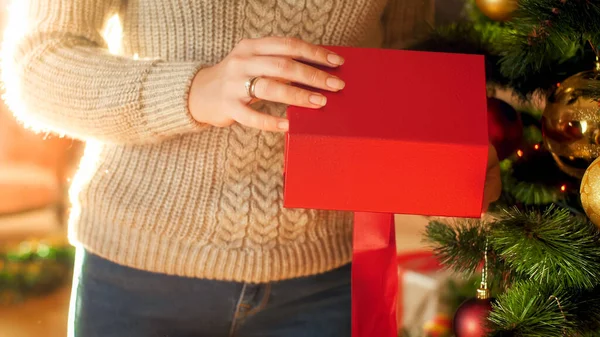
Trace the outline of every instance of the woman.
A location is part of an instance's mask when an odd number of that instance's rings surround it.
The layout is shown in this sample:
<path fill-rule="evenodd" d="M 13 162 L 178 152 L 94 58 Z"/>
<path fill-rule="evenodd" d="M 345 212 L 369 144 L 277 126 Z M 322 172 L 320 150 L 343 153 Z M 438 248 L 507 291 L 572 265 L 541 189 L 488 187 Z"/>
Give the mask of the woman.
<path fill-rule="evenodd" d="M 85 250 L 80 257 L 82 266 L 74 296 L 74 332 L 76 337 L 111 336 L 350 336 L 350 304 L 351 214 L 310 210 L 291 210 L 282 208 L 283 132 L 289 128 L 284 113 L 286 104 L 318 109 L 327 103 L 323 95 L 288 84 L 295 83 L 331 91 L 344 90 L 344 81 L 306 64 L 342 67 L 343 57 L 316 45 L 392 46 L 406 31 L 403 20 L 415 19 L 422 1 L 376 0 L 23 0 L 26 35 L 8 44 L 14 76 L 8 77 L 8 100 L 18 116 L 28 124 L 88 141 L 88 148 L 74 186 L 74 209 L 71 220 L 72 235 Z M 106 20 L 119 13 L 123 26 L 122 56 L 110 55 L 100 33 Z M 493 200 L 498 194 L 497 183 L 487 193 Z"/>

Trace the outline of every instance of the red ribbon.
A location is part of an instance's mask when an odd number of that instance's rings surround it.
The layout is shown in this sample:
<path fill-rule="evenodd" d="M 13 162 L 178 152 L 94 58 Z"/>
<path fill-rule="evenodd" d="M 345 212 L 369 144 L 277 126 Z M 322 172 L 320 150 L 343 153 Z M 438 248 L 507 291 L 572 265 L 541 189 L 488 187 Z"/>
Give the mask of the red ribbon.
<path fill-rule="evenodd" d="M 397 337 L 397 332 L 396 312 L 398 287 L 397 254 L 395 241 L 394 214 L 356 212 L 354 218 L 352 281 L 352 337 Z"/>

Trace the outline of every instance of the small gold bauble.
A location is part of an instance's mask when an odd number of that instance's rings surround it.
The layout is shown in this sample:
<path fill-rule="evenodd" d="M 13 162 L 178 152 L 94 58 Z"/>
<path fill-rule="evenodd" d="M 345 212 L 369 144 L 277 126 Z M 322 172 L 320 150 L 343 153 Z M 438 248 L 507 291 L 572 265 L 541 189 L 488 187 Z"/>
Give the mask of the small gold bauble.
<path fill-rule="evenodd" d="M 600 156 L 600 108 L 599 103 L 600 97 L 592 97 L 589 88 L 600 88 L 600 73 L 595 70 L 580 73 L 570 77 L 561 83 L 549 97 L 542 117 L 542 127 L 545 145 L 552 154 L 561 170 L 574 177 L 581 179 L 589 165 Z"/>
<path fill-rule="evenodd" d="M 480 11 L 489 18 L 495 21 L 505 21 L 509 20 L 512 16 L 513 12 L 517 9 L 518 5 L 518 0 L 476 0 L 476 4 Z"/>
<path fill-rule="evenodd" d="M 583 177 L 580 189 L 580 196 L 582 205 L 586 213 L 591 221 L 598 226 L 600 226 L 600 158 L 598 158 L 587 169 Z"/>

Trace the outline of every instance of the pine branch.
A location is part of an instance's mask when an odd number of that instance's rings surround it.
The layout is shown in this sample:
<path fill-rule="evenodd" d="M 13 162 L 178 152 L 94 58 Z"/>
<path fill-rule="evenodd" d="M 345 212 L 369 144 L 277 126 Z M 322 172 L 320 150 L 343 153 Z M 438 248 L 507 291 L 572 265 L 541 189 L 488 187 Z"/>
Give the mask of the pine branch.
<path fill-rule="evenodd" d="M 577 329 L 582 336 L 592 332 L 594 336 L 598 336 L 600 327 L 600 287 L 596 287 L 589 291 L 574 291 L 574 302 L 576 303 L 576 307 L 572 311 L 573 316 L 576 317 L 576 325 Z"/>
<path fill-rule="evenodd" d="M 534 282 L 525 282 L 516 284 L 510 289 L 498 297 L 493 305 L 493 309 L 489 317 L 494 332 L 491 336 L 550 337 L 561 337 L 573 335 L 575 330 L 574 317 L 570 312 L 575 308 L 569 297 L 569 292 L 563 288 L 557 289 L 547 285 Z"/>
<path fill-rule="evenodd" d="M 573 216 L 566 210 L 549 207 L 544 213 L 521 211 L 517 209 L 507 210 L 500 214 L 498 219 L 492 226 L 490 242 L 493 248 L 506 262 L 515 273 L 523 278 L 535 281 L 540 284 L 551 283 L 558 283 L 568 287 L 592 288 L 600 284 L 598 278 L 600 274 L 600 256 L 599 233 L 597 228 L 585 218 Z"/>
<path fill-rule="evenodd" d="M 501 162 L 502 180 L 504 193 L 510 195 L 511 199 L 525 206 L 545 206 L 556 202 L 566 203 L 573 195 L 579 196 L 579 181 L 570 177 L 559 169 L 551 155 L 541 144 L 536 144 L 521 147 L 521 157 L 515 156 L 509 160 Z"/>
<path fill-rule="evenodd" d="M 434 253 L 440 262 L 447 268 L 459 273 L 468 278 L 474 276 L 481 281 L 479 273 L 484 259 L 486 238 L 489 234 L 489 230 L 488 226 L 483 225 L 481 221 L 469 219 L 455 220 L 452 225 L 437 221 L 430 222 L 426 229 L 425 237 L 425 241 L 432 246 Z M 491 288 L 501 288 L 512 281 L 513 277 L 511 271 L 503 259 L 488 246 L 488 264 L 487 268 L 488 276 L 488 286 Z"/>
<path fill-rule="evenodd" d="M 425 241 L 433 246 L 434 252 L 442 264 L 451 268 L 455 271 L 461 273 L 468 275 L 474 274 L 481 262 L 484 255 L 486 235 L 484 230 L 480 222 L 475 220 L 458 221 L 454 227 L 438 221 L 434 221 L 430 222 L 426 229 L 425 236 Z"/>
<path fill-rule="evenodd" d="M 510 193 L 514 199 L 524 205 L 546 205 L 560 201 L 564 199 L 565 195 L 561 192 L 557 186 L 550 186 L 543 184 L 516 180 L 510 173 L 505 173 L 502 177 L 503 191 L 506 193 Z"/>
<path fill-rule="evenodd" d="M 554 336 L 558 337 L 571 336 L 597 336 L 600 325 L 600 288 L 596 287 L 587 291 L 575 291 L 574 289 L 557 286 L 553 283 L 542 284 L 532 281 L 519 282 L 497 298 L 489 318 L 494 332 L 491 336 Z"/>
<path fill-rule="evenodd" d="M 506 23 L 497 23 L 486 19 L 473 4 L 473 0 L 470 0 L 466 7 L 469 21 L 438 28 L 425 40 L 409 48 L 416 50 L 486 55 L 486 71 L 488 82 L 496 84 L 501 87 L 511 87 L 523 101 L 536 91 L 548 94 L 557 83 L 576 73 L 593 68 L 596 49 L 600 43 L 600 14 L 597 0 L 521 0 L 514 19 Z M 600 96 L 600 88 L 589 88 L 595 98 Z"/>
<path fill-rule="evenodd" d="M 546 73 L 569 76 L 583 70 L 590 70 L 593 66 L 593 59 L 590 54 L 584 51 L 591 51 L 595 57 L 596 50 L 590 48 L 589 45 L 597 46 L 600 29 L 600 8 L 596 1 L 582 0 L 519 0 L 519 7 L 515 13 L 514 18 L 507 25 L 506 33 L 502 41 L 503 49 L 501 65 L 501 71 L 503 75 L 513 80 L 514 84 L 522 87 L 533 78 L 543 76 L 537 79 L 542 89 L 549 89 L 553 83 L 549 83 L 544 79 Z M 578 64 L 577 71 L 571 69 Z"/>

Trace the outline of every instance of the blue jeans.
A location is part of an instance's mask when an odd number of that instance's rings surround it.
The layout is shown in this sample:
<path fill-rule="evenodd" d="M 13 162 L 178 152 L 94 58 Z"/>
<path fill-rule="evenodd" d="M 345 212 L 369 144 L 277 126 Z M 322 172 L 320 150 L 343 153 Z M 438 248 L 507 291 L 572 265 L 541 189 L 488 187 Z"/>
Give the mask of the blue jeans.
<path fill-rule="evenodd" d="M 157 274 L 121 266 L 89 253 L 85 253 L 79 281 L 74 300 L 75 337 L 299 337 L 304 336 L 317 337 L 350 336 L 351 318 L 350 265 L 320 275 L 264 284 L 253 284 L 204 280 Z"/>

